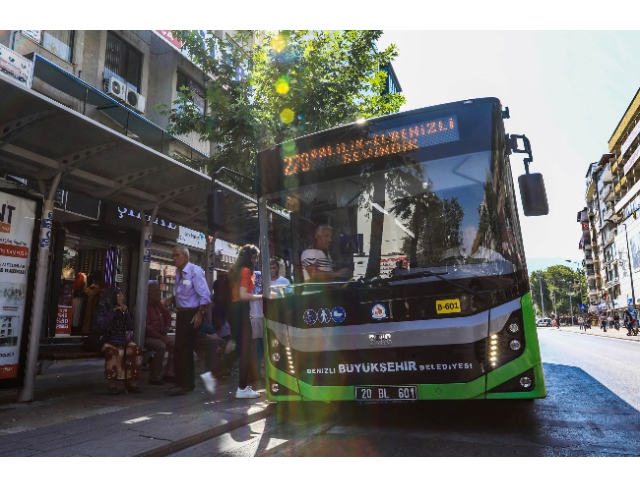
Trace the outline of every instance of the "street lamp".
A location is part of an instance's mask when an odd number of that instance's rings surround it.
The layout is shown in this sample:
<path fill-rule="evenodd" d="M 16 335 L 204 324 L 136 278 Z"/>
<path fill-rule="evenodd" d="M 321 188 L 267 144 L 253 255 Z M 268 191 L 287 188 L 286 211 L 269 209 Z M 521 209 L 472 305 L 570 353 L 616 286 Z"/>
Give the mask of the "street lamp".
<path fill-rule="evenodd" d="M 545 316 L 544 303 L 542 287 L 542 271 L 538 271 L 537 273 L 539 281 L 540 293 L 540 298 L 542 317 L 544 318 Z"/>
<path fill-rule="evenodd" d="M 566 259 L 565 261 L 571 263 L 573 263 L 579 266 L 577 269 L 578 274 L 581 275 L 582 275 L 580 271 L 581 265 L 581 263 L 578 263 L 578 262 Z M 585 303 L 584 302 L 584 299 L 583 299 L 581 282 L 579 282 L 580 293 L 581 299 L 581 304 Z"/>

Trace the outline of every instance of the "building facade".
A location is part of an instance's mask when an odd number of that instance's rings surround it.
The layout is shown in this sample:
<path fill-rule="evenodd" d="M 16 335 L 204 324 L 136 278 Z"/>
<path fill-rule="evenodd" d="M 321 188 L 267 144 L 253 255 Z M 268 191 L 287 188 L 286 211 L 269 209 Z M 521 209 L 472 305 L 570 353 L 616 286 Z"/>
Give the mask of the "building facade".
<path fill-rule="evenodd" d="M 590 165 L 586 178 L 586 208 L 578 213 L 582 228 L 590 303 L 601 312 L 619 310 L 632 305 L 640 305 L 640 296 L 636 296 L 636 290 L 640 289 L 640 223 L 637 218 L 640 207 L 640 127 L 640 89 L 626 110 L 608 142 L 609 153 L 603 155 L 599 162 Z M 588 261 L 593 260 L 593 275 L 589 275 Z M 591 239 L 591 248 L 586 244 Z M 588 232 L 584 226 L 588 222 Z"/>

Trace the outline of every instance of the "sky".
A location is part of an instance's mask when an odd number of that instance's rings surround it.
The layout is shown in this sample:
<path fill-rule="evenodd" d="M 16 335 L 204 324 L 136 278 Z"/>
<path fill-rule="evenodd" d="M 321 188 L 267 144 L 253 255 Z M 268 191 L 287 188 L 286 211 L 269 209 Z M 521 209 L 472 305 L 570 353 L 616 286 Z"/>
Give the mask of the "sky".
<path fill-rule="evenodd" d="M 386 30 L 378 45 L 382 48 L 395 43 L 400 54 L 393 64 L 407 102 L 402 111 L 472 98 L 497 97 L 510 111 L 511 118 L 505 121 L 507 133 L 528 135 L 534 152 L 530 171 L 543 173 L 550 209 L 549 216 L 525 217 L 520 206 L 519 211 L 529 272 L 555 264 L 576 265 L 566 263 L 565 259 L 580 262 L 584 258 L 578 247 L 582 229 L 575 216 L 585 205 L 585 176 L 590 162 L 597 162 L 608 149 L 608 141 L 640 86 L 640 65 L 634 55 L 640 45 L 640 32 L 606 31 L 456 31 Z M 525 172 L 521 154 L 513 154 L 511 158 L 515 189 L 518 194 L 517 177 Z"/>

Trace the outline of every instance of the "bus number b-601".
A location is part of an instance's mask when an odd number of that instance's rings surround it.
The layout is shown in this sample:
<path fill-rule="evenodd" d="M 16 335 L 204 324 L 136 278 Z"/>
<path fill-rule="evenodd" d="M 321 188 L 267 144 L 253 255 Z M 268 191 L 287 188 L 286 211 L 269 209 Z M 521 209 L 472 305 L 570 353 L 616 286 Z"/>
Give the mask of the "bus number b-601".
<path fill-rule="evenodd" d="M 437 314 L 456 313 L 461 313 L 460 299 L 455 299 L 439 300 L 436 301 L 436 310 Z"/>

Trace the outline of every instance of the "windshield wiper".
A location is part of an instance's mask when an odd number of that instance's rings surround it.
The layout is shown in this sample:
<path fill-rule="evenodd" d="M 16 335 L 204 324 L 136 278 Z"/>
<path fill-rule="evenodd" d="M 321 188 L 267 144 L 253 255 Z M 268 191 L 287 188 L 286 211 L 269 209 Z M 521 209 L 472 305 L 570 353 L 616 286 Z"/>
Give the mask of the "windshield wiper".
<path fill-rule="evenodd" d="M 448 272 L 442 272 L 438 273 L 427 270 L 422 270 L 422 271 L 394 276 L 390 277 L 387 281 L 409 280 L 418 277 L 425 276 L 430 276 L 435 277 L 443 281 L 448 283 L 476 296 L 486 302 L 486 298 L 476 291 L 468 287 L 458 283 L 453 280 L 442 277 L 444 275 L 448 274 Z"/>

